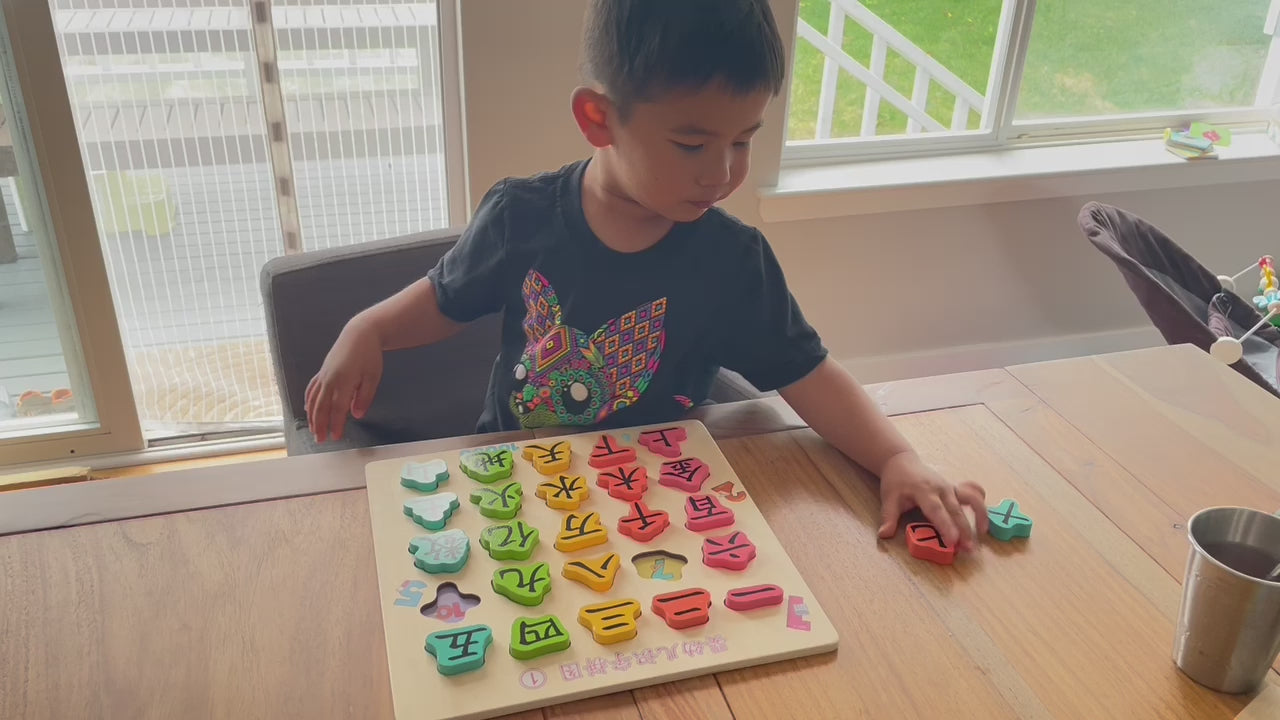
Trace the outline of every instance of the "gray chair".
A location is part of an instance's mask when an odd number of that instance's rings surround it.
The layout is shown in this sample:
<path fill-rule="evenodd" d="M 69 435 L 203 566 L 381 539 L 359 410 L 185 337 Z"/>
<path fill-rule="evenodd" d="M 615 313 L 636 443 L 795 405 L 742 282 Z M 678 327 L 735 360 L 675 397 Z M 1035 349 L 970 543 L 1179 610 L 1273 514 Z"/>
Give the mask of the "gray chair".
<path fill-rule="evenodd" d="M 271 259 L 261 270 L 260 283 L 265 305 L 267 332 L 281 398 L 287 451 L 293 455 L 473 434 L 482 409 L 490 373 L 499 350 L 500 315 L 492 315 L 476 320 L 450 339 L 428 346 L 386 353 L 382 381 L 365 418 L 347 420 L 342 441 L 317 444 L 309 432 L 305 409 L 305 389 L 349 318 L 425 275 L 459 238 L 456 230 L 425 233 Z M 729 402 L 763 396 L 742 377 L 723 369 L 713 386 L 709 402 Z M 450 378 L 448 383 L 426 382 L 425 378 Z"/>

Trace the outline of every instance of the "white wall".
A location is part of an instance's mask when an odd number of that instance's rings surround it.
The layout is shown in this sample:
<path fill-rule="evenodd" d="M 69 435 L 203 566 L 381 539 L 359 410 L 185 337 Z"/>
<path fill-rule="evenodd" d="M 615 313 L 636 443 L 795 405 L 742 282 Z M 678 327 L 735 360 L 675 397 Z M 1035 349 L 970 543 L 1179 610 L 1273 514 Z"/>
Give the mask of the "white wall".
<path fill-rule="evenodd" d="M 1092 198 L 1134 211 L 1165 230 L 1195 257 L 1215 271 L 1234 272 L 1266 252 L 1280 252 L 1276 218 L 1280 183 L 1256 183 L 1031 201 L 763 225 L 756 211 L 755 183 L 769 183 L 784 125 L 782 100 L 772 110 L 753 152 L 758 172 L 724 207 L 762 230 L 779 256 L 795 295 L 836 356 L 848 362 L 864 380 L 871 381 L 1113 350 L 1160 341 L 1114 267 L 1088 243 L 1076 224 L 1077 211 Z M 466 0 L 462 4 L 462 33 L 471 197 L 473 201 L 498 179 L 552 168 L 590 153 L 569 116 L 568 98 L 579 79 L 577 64 L 584 0 Z M 780 27 L 793 28 L 796 0 L 773 0 Z"/>

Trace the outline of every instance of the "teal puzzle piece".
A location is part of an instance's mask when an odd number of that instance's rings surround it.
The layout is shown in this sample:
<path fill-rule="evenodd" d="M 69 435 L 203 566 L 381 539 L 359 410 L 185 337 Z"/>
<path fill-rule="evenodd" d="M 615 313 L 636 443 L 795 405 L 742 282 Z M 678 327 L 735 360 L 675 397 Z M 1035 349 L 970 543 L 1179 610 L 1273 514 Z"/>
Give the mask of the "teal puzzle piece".
<path fill-rule="evenodd" d="M 413 537 L 409 544 L 409 551 L 414 557 L 414 565 L 430 574 L 459 573 L 469 560 L 470 541 L 465 532 L 459 529 L 451 529 L 443 532 Z"/>
<path fill-rule="evenodd" d="M 456 494 L 449 492 L 444 492 L 416 498 L 404 504 L 404 514 L 410 517 L 421 526 L 430 530 L 439 530 L 444 528 L 454 511 L 461 506 Z"/>
<path fill-rule="evenodd" d="M 425 644 L 426 651 L 436 658 L 438 671 L 443 675 L 450 676 L 477 670 L 484 666 L 487 652 L 492 643 L 493 635 L 491 628 L 486 625 L 471 625 L 471 626 L 434 632 L 427 636 Z"/>
<path fill-rule="evenodd" d="M 401 484 L 408 488 L 424 492 L 435 492 L 441 484 L 449 479 L 449 473 L 447 465 L 442 459 L 433 459 L 426 462 L 408 462 L 401 469 Z"/>
<path fill-rule="evenodd" d="M 997 506 L 988 508 L 989 528 L 989 534 L 998 540 L 1007 542 L 1015 538 L 1026 538 L 1030 536 L 1033 524 L 1031 518 L 1022 513 L 1017 502 L 1011 499 L 1005 499 Z"/>

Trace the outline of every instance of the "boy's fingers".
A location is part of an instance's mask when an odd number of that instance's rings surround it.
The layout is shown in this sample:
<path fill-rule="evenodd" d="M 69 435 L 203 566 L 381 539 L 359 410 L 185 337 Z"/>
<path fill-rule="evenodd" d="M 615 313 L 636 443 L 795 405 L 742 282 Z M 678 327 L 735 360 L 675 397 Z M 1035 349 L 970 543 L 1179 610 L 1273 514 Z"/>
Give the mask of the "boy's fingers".
<path fill-rule="evenodd" d="M 968 520 L 958 499 L 953 489 L 947 488 L 942 491 L 942 501 L 956 526 L 958 534 L 957 547 L 962 548 L 970 547 L 973 539 Z"/>
<path fill-rule="evenodd" d="M 329 436 L 336 441 L 341 439 L 347 411 L 351 403 L 352 394 L 350 389 L 345 388 L 341 390 L 336 390 L 330 398 L 330 408 L 328 413 L 329 421 Z"/>
<path fill-rule="evenodd" d="M 352 403 L 352 415 L 357 418 L 363 417 L 371 404 L 377 387 L 377 379 L 372 377 L 367 376 L 361 380 L 356 390 Z"/>
<path fill-rule="evenodd" d="M 328 425 L 328 393 L 321 387 L 315 394 L 309 414 L 311 428 L 317 442 L 324 442 Z"/>
<path fill-rule="evenodd" d="M 944 541 L 953 546 L 957 543 L 958 530 L 947 508 L 937 494 L 927 494 L 918 500 L 920 508 L 942 536 Z"/>
<path fill-rule="evenodd" d="M 985 493 L 982 488 L 972 483 L 962 483 L 956 490 L 956 497 L 962 503 L 969 506 L 973 511 L 978 532 L 987 533 L 989 526 L 989 518 L 986 511 L 985 500 Z"/>
<path fill-rule="evenodd" d="M 889 495 L 882 499 L 882 523 L 879 529 L 879 537 L 886 539 L 892 538 L 896 533 L 897 525 L 901 515 L 901 505 L 899 496 L 895 495 Z"/>

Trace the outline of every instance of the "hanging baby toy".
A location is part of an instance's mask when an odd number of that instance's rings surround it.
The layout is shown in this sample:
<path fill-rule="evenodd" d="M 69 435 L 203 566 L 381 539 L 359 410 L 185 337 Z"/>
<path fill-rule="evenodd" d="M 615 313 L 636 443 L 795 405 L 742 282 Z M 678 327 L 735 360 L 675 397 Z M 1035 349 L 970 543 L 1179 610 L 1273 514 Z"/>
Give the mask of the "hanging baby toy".
<path fill-rule="evenodd" d="M 1254 305 L 1261 311 L 1269 311 L 1272 304 L 1280 300 L 1280 285 L 1277 280 L 1272 256 L 1268 255 L 1260 259 L 1258 265 L 1261 271 L 1259 281 L 1258 290 L 1259 294 L 1253 298 Z M 1273 314 L 1268 317 L 1273 325 L 1280 325 L 1280 318 Z"/>
<path fill-rule="evenodd" d="M 1243 342 L 1268 323 L 1280 327 L 1280 283 L 1277 279 L 1272 256 L 1268 255 L 1261 257 L 1257 264 L 1261 271 L 1258 286 L 1258 295 L 1253 298 L 1253 302 L 1258 309 L 1266 313 L 1260 321 L 1238 339 L 1231 337 L 1219 337 L 1210 347 L 1210 355 L 1227 364 L 1232 364 L 1243 358 Z M 1246 273 L 1247 269 L 1233 277 L 1222 276 L 1218 278 L 1224 289 L 1234 290 L 1234 281 Z"/>

